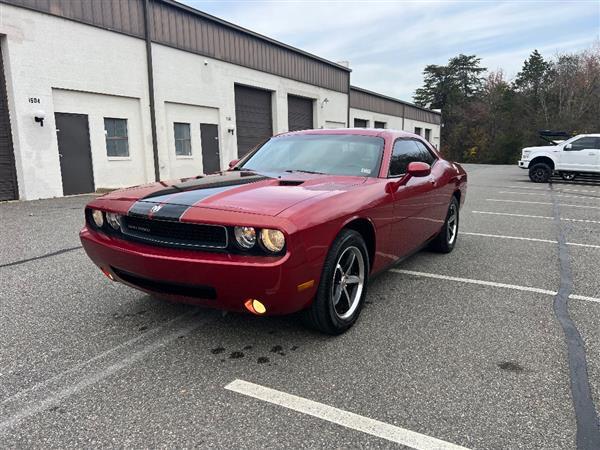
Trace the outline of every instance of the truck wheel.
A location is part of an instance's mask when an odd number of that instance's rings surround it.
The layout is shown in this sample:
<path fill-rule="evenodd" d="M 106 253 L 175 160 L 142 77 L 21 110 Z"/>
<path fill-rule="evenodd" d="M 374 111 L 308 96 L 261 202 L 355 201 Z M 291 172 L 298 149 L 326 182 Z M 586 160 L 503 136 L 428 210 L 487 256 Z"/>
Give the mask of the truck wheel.
<path fill-rule="evenodd" d="M 576 178 L 577 174 L 578 173 L 572 172 L 561 172 L 561 176 L 563 180 L 570 181 L 574 180 Z"/>
<path fill-rule="evenodd" d="M 552 173 L 552 169 L 545 163 L 537 163 L 529 168 L 529 177 L 531 181 L 538 183 L 545 183 L 549 180 Z"/>

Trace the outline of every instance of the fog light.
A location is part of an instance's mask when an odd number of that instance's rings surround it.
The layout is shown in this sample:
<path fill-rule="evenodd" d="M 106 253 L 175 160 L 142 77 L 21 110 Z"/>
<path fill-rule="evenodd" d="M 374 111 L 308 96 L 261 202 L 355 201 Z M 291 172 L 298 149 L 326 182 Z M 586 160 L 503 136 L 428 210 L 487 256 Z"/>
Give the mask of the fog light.
<path fill-rule="evenodd" d="M 101 270 L 107 278 L 108 278 L 112 281 L 115 281 L 113 276 L 109 271 L 104 268 L 101 268 Z"/>
<path fill-rule="evenodd" d="M 262 304 L 259 300 L 253 299 L 247 299 L 244 304 L 247 310 L 254 314 L 258 315 L 262 315 L 266 312 L 266 308 L 263 303 Z"/>

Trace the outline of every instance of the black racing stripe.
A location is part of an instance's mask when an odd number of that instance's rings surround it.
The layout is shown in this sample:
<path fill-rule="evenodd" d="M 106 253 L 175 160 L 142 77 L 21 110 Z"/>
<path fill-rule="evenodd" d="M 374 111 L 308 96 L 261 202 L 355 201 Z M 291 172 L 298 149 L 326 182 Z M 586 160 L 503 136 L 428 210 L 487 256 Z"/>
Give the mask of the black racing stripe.
<path fill-rule="evenodd" d="M 138 201 L 131 206 L 127 214 L 138 216 L 147 217 L 150 215 L 150 211 L 153 207 L 157 205 L 157 203 L 149 202 Z"/>
<path fill-rule="evenodd" d="M 155 204 L 160 207 L 158 211 L 150 213 L 150 218 L 154 219 L 163 220 L 173 220 L 178 221 L 185 211 L 190 207 L 186 205 L 172 204 L 167 203 L 165 204 Z"/>
<path fill-rule="evenodd" d="M 142 198 L 142 200 L 146 200 L 150 199 L 154 201 L 156 197 L 159 197 L 191 191 L 232 186 L 239 186 L 264 180 L 271 178 L 265 176 L 259 175 L 249 172 L 228 172 L 221 175 L 212 175 L 200 178 L 191 179 L 168 187 L 152 193 Z"/>

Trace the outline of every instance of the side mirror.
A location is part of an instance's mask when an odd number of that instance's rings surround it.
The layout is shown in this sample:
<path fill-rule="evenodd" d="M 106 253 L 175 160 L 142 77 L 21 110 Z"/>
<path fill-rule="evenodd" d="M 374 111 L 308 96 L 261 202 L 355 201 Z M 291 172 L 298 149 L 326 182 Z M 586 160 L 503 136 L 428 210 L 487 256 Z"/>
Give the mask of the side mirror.
<path fill-rule="evenodd" d="M 229 167 L 230 169 L 234 167 L 239 161 L 239 159 L 235 159 L 229 162 Z"/>
<path fill-rule="evenodd" d="M 399 187 L 405 185 L 411 178 L 416 177 L 425 177 L 431 174 L 431 167 L 429 164 L 422 162 L 415 161 L 409 163 L 406 170 L 406 173 L 403 177 L 396 181 L 389 182 L 386 186 L 386 192 L 391 194 L 395 192 Z"/>
<path fill-rule="evenodd" d="M 572 149 L 572 145 L 570 142 L 569 144 L 565 145 L 564 150 L 570 150 Z"/>
<path fill-rule="evenodd" d="M 417 161 L 413 161 L 408 164 L 407 169 L 407 175 L 410 175 L 412 177 L 424 177 L 430 175 L 431 171 L 430 165 L 424 162 Z"/>

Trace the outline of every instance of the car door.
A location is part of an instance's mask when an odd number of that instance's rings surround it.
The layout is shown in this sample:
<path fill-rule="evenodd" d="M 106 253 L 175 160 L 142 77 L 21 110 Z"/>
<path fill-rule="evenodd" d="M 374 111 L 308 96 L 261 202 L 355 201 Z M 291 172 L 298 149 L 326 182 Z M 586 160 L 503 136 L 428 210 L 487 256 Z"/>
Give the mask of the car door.
<path fill-rule="evenodd" d="M 598 145 L 599 138 L 595 137 L 589 137 L 585 136 L 570 142 L 564 146 L 560 154 L 559 165 L 559 170 L 583 172 L 592 172 L 599 171 L 598 167 L 599 161 L 599 150 L 600 145 Z"/>
<path fill-rule="evenodd" d="M 430 220 L 431 216 L 430 205 L 432 192 L 434 188 L 434 179 L 430 176 L 425 177 L 413 177 L 390 194 L 393 198 L 393 214 L 392 233 L 393 249 L 396 257 L 401 257 L 420 247 L 432 234 L 437 225 Z M 414 139 L 396 139 L 393 148 L 390 163 L 388 178 L 397 179 L 405 176 L 407 167 L 410 162 L 424 160 L 424 155 Z"/>

